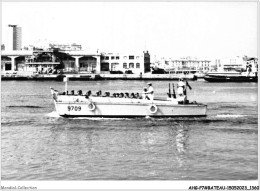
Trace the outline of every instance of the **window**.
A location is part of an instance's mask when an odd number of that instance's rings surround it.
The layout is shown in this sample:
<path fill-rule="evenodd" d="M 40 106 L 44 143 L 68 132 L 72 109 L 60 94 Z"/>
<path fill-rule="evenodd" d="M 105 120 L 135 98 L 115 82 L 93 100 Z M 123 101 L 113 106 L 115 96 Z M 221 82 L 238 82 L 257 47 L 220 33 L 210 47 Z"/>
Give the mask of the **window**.
<path fill-rule="evenodd" d="M 134 63 L 129 63 L 129 68 L 134 68 Z"/>
<path fill-rule="evenodd" d="M 92 69 L 95 69 L 96 67 L 96 63 L 92 63 Z"/>
<path fill-rule="evenodd" d="M 140 68 L 140 63 L 136 63 L 136 68 Z"/>
<path fill-rule="evenodd" d="M 137 56 L 136 55 L 136 59 L 139 59 L 141 57 Z"/>
<path fill-rule="evenodd" d="M 119 63 L 111 63 L 111 71 L 117 71 L 118 69 Z"/>
<path fill-rule="evenodd" d="M 129 59 L 134 59 L 134 56 L 129 56 Z"/>
<path fill-rule="evenodd" d="M 105 62 L 103 63 L 101 63 L 101 71 L 109 71 L 109 63 Z"/>
<path fill-rule="evenodd" d="M 116 60 L 119 60 L 119 56 L 116 56 Z"/>
<path fill-rule="evenodd" d="M 107 56 L 106 55 L 105 60 L 109 60 L 109 56 Z"/>
<path fill-rule="evenodd" d="M 127 63 L 123 63 L 123 68 L 127 68 Z"/>
<path fill-rule="evenodd" d="M 127 56 L 124 56 L 124 59 L 127 59 Z"/>
<path fill-rule="evenodd" d="M 111 56 L 111 60 L 114 60 L 116 58 L 113 56 Z"/>

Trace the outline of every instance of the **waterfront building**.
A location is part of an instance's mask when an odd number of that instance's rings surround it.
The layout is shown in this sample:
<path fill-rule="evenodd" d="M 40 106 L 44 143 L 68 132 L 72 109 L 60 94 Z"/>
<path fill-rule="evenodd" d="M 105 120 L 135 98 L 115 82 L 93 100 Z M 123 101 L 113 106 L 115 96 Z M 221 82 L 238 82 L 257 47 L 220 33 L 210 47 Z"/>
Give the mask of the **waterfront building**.
<path fill-rule="evenodd" d="M 2 51 L 1 54 L 1 72 L 12 72 L 20 70 L 20 66 L 19 68 L 18 65 L 21 66 L 21 64 L 25 65 L 24 64 L 25 57 L 30 56 L 32 55 L 32 51 Z"/>
<path fill-rule="evenodd" d="M 61 65 L 60 59 L 59 58 L 56 53 L 52 51 L 40 50 L 34 50 L 30 56 L 26 56 L 24 60 L 24 64 L 20 63 L 21 67 L 20 66 L 19 68 L 19 63 L 17 64 L 18 66 L 18 71 L 19 69 L 22 71 L 27 71 L 35 73 L 45 74 L 50 73 L 54 73 L 54 70 L 58 68 L 57 67 Z"/>
<path fill-rule="evenodd" d="M 98 74 L 105 73 L 109 73 L 112 71 L 120 71 L 124 74 L 127 70 L 131 70 L 132 73 L 140 74 L 150 70 L 150 55 L 148 51 L 141 54 L 123 54 L 121 55 L 108 53 L 110 54 L 84 51 L 63 51 L 56 49 L 43 50 L 34 48 L 34 50 L 28 51 L 2 51 L 1 66 L 2 72 L 13 72 L 18 71 L 38 73 L 50 73 L 55 70 L 59 70 L 65 73 L 93 73 Z"/>
<path fill-rule="evenodd" d="M 21 50 L 22 48 L 22 28 L 17 26 L 18 25 L 8 25 L 7 28 L 7 32 L 4 40 L 5 42 L 5 50 L 9 50 L 7 51 L 14 50 Z"/>
<path fill-rule="evenodd" d="M 204 73 L 205 73 L 211 69 L 211 60 L 207 59 L 202 59 L 187 57 L 183 57 L 185 58 L 161 58 L 161 59 L 154 62 L 152 66 L 153 67 L 155 67 L 163 69 L 168 72 L 180 70 L 193 70 L 200 71 Z"/>
<path fill-rule="evenodd" d="M 10 72 L 12 73 L 17 71 L 21 72 L 42 73 L 52 73 L 56 67 L 60 65 L 60 61 L 58 57 L 56 56 L 54 52 L 50 51 L 37 50 L 33 51 L 2 51 L 1 62 L 1 70 L 3 73 Z"/>
<path fill-rule="evenodd" d="M 83 51 L 59 51 L 55 49 L 49 50 L 35 49 L 31 51 L 2 51 L 1 62 L 1 66 L 2 72 L 9 72 L 14 73 L 12 72 L 18 71 L 38 73 L 51 73 L 55 70 L 60 70 L 63 72 L 80 73 L 78 72 L 100 73 L 100 54 L 87 52 Z"/>
<path fill-rule="evenodd" d="M 95 73 L 99 74 L 101 70 L 100 65 L 100 59 L 101 55 L 102 54 L 93 52 L 87 51 L 58 51 L 63 54 L 59 56 L 61 60 L 64 65 L 64 72 L 79 73 Z"/>
<path fill-rule="evenodd" d="M 148 51 L 144 51 L 143 53 L 135 54 L 129 54 L 109 53 L 102 53 L 101 56 L 101 72 L 104 73 L 114 72 L 129 73 L 140 74 L 140 73 L 144 74 L 146 72 L 150 71 L 150 55 Z"/>
<path fill-rule="evenodd" d="M 200 71 L 204 73 L 208 71 L 209 71 L 210 67 L 210 63 L 211 61 L 207 59 L 200 59 L 196 58 L 186 57 L 187 58 L 172 59 L 168 60 L 168 66 L 169 68 L 173 68 L 178 70 L 182 70 L 187 69 Z"/>

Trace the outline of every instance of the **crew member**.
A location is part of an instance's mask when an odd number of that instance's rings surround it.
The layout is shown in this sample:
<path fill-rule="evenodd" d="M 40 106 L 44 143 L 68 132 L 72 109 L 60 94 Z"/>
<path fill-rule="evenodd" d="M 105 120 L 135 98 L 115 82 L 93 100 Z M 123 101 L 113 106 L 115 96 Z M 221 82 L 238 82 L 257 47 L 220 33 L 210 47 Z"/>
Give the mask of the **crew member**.
<path fill-rule="evenodd" d="M 144 87 L 144 92 L 143 90 L 142 96 L 143 100 L 149 100 L 150 98 L 148 96 L 148 92 L 146 87 Z"/>
<path fill-rule="evenodd" d="M 148 96 L 152 102 L 154 98 L 154 90 L 151 83 L 148 83 L 149 87 L 148 90 L 147 94 L 148 92 Z"/>
<path fill-rule="evenodd" d="M 177 92 L 179 96 L 183 96 L 184 95 L 184 91 L 186 91 L 185 83 L 183 82 L 183 78 L 179 78 L 179 81 L 177 87 Z"/>
<path fill-rule="evenodd" d="M 252 64 L 251 64 L 248 62 L 247 61 L 246 69 L 248 73 L 247 76 L 249 76 L 249 75 L 252 70 Z"/>

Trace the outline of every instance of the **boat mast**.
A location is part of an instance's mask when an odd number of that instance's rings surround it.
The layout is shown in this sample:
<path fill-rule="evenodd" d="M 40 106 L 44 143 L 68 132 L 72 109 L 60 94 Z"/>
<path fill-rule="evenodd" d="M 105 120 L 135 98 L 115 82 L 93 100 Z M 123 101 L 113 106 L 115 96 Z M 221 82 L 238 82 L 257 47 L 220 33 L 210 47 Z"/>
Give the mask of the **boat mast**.
<path fill-rule="evenodd" d="M 68 77 L 66 75 L 63 79 L 63 80 L 65 83 L 65 94 L 67 94 L 68 88 Z"/>

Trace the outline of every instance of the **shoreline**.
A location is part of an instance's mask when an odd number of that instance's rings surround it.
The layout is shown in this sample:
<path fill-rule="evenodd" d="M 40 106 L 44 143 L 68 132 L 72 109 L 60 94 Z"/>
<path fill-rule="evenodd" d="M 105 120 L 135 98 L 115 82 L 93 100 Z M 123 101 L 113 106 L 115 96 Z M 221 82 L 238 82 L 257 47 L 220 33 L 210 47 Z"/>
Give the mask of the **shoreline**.
<path fill-rule="evenodd" d="M 71 81 L 81 81 L 100 80 L 179 80 L 180 76 L 188 80 L 197 80 L 197 76 L 190 76 L 192 75 L 183 76 L 171 74 L 142 74 L 144 75 L 136 74 L 39 74 L 31 75 L 11 74 L 2 74 L 1 76 L 1 80 L 4 81 L 15 80 L 24 81 L 28 80 L 41 81 L 46 81 L 51 80 L 58 81 L 62 81 L 65 76 L 69 77 L 70 82 Z"/>

